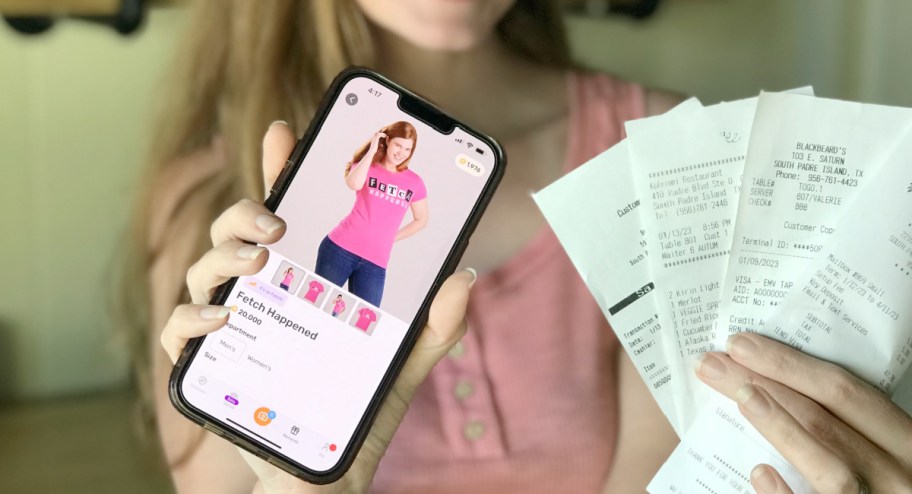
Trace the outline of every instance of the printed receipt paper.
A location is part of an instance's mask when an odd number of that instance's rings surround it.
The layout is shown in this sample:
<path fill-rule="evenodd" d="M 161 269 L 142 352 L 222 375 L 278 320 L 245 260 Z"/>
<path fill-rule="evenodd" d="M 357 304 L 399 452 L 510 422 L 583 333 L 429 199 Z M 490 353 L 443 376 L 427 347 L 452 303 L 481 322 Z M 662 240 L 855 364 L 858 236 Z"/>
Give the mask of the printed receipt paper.
<path fill-rule="evenodd" d="M 806 267 L 782 305 L 767 321 L 763 331 L 817 357 L 834 361 L 887 394 L 893 393 L 899 380 L 907 370 L 912 360 L 912 243 L 912 167 L 909 162 L 912 151 L 912 130 L 905 135 L 884 166 L 862 190 L 817 258 Z"/>
<path fill-rule="evenodd" d="M 909 127 L 910 113 L 909 109 L 778 93 L 762 93 L 760 99 L 749 154 L 744 172 L 745 191 L 739 205 L 730 265 L 725 276 L 717 344 L 722 344 L 730 333 L 761 329 L 767 316 L 775 310 L 794 286 L 803 267 L 816 257 L 829 237 L 836 231 L 835 225 L 869 178 L 877 171 Z"/>
<path fill-rule="evenodd" d="M 670 360 L 669 356 L 680 355 L 680 346 L 675 335 L 664 334 L 657 312 L 656 288 L 648 262 L 647 237 L 640 214 L 642 201 L 634 186 L 634 170 L 626 139 L 533 196 L 573 262 L 587 284 L 660 407 L 673 425 L 681 424 L 670 385 L 675 379 L 690 379 L 691 370 L 682 375 L 681 359 Z M 694 426 L 695 430 L 704 429 L 706 437 L 716 438 L 727 429 L 743 429 L 745 422 L 733 404 L 719 410 L 722 425 L 706 420 L 698 421 Z M 705 110 L 694 100 L 688 100 L 663 116 L 632 122 L 633 132 L 647 132 L 652 120 L 670 115 L 696 115 Z M 721 123 L 735 121 L 743 126 L 745 113 L 750 120 L 753 110 L 753 101 L 741 101 L 709 117 L 720 116 Z M 709 138 L 719 137 L 737 142 L 746 141 L 749 128 L 741 127 L 736 136 L 731 130 L 721 131 L 718 122 L 708 120 L 703 128 Z M 754 431 L 753 439 L 768 450 L 763 458 L 790 478 L 788 464 L 778 458 L 761 436 Z M 720 451 L 718 458 L 722 461 L 738 451 Z M 747 485 L 750 481 L 741 476 L 738 485 Z M 732 165 L 728 161 L 707 166 Z M 735 215 L 733 207 L 726 214 Z M 678 367 L 672 372 L 671 362 Z M 682 436 L 685 430 L 676 430 Z M 700 454 L 693 452 L 691 458 Z"/>
<path fill-rule="evenodd" d="M 678 423 L 669 383 L 674 377 L 668 364 L 654 294 L 655 287 L 647 262 L 648 252 L 645 233 L 639 215 L 640 200 L 635 190 L 627 142 L 626 139 L 532 196 L 587 285 L 662 411 L 673 425 Z M 680 104 L 665 115 L 703 109 L 699 102 L 692 98 Z M 641 120 L 646 122 L 659 116 Z M 567 204 L 577 205 L 568 209 Z"/>
<path fill-rule="evenodd" d="M 667 385 L 672 378 L 666 360 L 654 296 L 655 286 L 646 262 L 648 253 L 645 238 L 637 213 L 640 202 L 635 193 L 626 143 L 622 142 L 533 196 L 592 293 L 664 414 L 673 422 L 674 404 Z M 571 209 L 565 206 L 576 203 Z"/>
<path fill-rule="evenodd" d="M 710 390 L 696 379 L 692 372 L 694 360 L 704 352 L 724 348 L 716 346 L 716 328 L 723 280 L 728 262 L 746 155 L 758 98 L 750 98 L 706 107 L 681 105 L 660 117 L 631 121 L 626 124 L 630 157 L 637 197 L 643 200 L 639 216 L 653 255 L 647 258 L 657 292 L 654 296 L 659 320 L 664 326 L 666 364 L 671 368 L 670 390 L 675 406 L 673 427 L 680 435 L 689 428 L 709 398 Z M 812 94 L 811 87 L 792 90 L 796 94 Z"/>
<path fill-rule="evenodd" d="M 795 287 L 767 320 L 766 330 L 775 337 L 804 345 L 807 353 L 837 363 L 885 391 L 890 390 L 912 361 L 912 309 L 908 302 L 912 297 L 912 169 L 908 164 L 908 156 L 912 156 L 912 135 L 908 134 L 879 171 L 866 175 L 868 182 L 852 203 L 845 204 L 847 211 L 841 220 L 830 224 L 836 227 L 819 252 L 796 277 Z M 648 488 L 650 493 L 702 493 L 706 489 L 719 493 L 750 492 L 748 474 L 756 464 L 765 463 L 775 466 L 796 494 L 814 492 L 799 475 L 743 417 L 732 402 L 718 397 L 705 409 Z"/>
<path fill-rule="evenodd" d="M 868 155 L 868 163 L 859 168 L 857 188 L 883 167 L 884 171 L 842 223 L 840 213 L 828 216 L 827 238 L 814 241 L 820 245 L 791 276 L 796 289 L 763 312 L 764 332 L 792 344 L 804 340 L 806 352 L 841 363 L 887 391 L 908 366 L 912 350 L 907 311 L 901 301 L 909 299 L 912 244 L 912 177 L 898 165 L 883 166 L 894 144 L 907 126 L 908 114 L 899 111 L 858 118 L 881 107 L 819 113 L 825 116 L 813 122 L 816 105 L 844 104 L 805 96 L 761 95 L 755 124 L 745 123 L 744 115 L 753 115 L 750 99 L 703 109 L 687 103 L 661 117 L 632 122 L 627 128 L 634 146 L 626 140 L 534 196 L 666 415 L 680 433 L 689 430 L 681 444 L 650 485 L 649 492 L 750 492 L 748 474 L 760 462 L 774 465 L 797 493 L 812 492 L 800 476 L 742 416 L 734 404 L 716 395 L 688 429 L 683 427 L 682 409 L 695 406 L 677 394 L 698 389 L 681 382 L 693 377 L 686 363 L 688 340 L 673 325 L 683 326 L 686 309 L 663 320 L 661 306 L 665 302 L 668 313 L 689 305 L 668 303 L 668 289 L 659 280 L 682 287 L 681 298 L 697 287 L 702 314 L 718 313 L 718 303 L 726 304 L 727 249 L 738 250 L 741 227 L 757 219 L 739 208 L 746 202 L 760 198 L 794 206 L 811 187 L 792 184 L 793 201 L 775 199 L 775 191 L 752 190 L 756 187 L 775 187 L 775 181 L 753 180 L 775 166 L 769 155 L 800 143 L 809 151 L 839 142 Z M 701 135 L 681 130 L 679 137 L 698 140 L 724 138 L 727 148 L 716 141 L 701 153 L 699 141 L 677 159 L 672 152 L 645 169 L 635 156 L 663 157 L 647 148 L 665 146 L 674 126 L 660 126 L 654 119 L 679 116 L 678 123 L 702 130 Z M 650 180 L 674 175 L 681 186 L 688 170 L 675 170 L 683 160 L 688 167 L 705 163 L 706 175 L 688 175 L 689 187 L 669 192 L 670 183 L 650 188 Z M 689 255 L 692 245 L 708 268 L 662 275 L 661 269 L 687 267 L 674 258 Z M 751 135 L 747 161 L 738 162 L 737 144 L 757 130 L 772 134 L 764 148 L 756 148 Z M 722 347 L 729 314 L 714 331 L 709 324 L 697 324 L 697 334 L 713 337 L 706 349 Z M 687 198 L 690 208 L 673 210 L 653 202 L 650 190 Z M 833 157 L 817 155 L 817 170 L 841 177 L 828 178 L 822 173 L 806 180 L 827 184 L 856 171 L 823 169 Z M 872 362 L 867 371 L 844 357 L 865 345 L 863 362 Z M 779 112 L 792 106 L 787 102 L 770 106 L 770 101 L 803 98 L 794 114 Z M 812 332 L 821 343 L 813 349 L 797 328 Z M 845 345 L 840 338 L 852 331 L 867 338 Z M 674 279 L 682 273 L 697 274 L 696 284 Z M 839 197 L 843 207 L 857 199 L 851 192 Z M 807 162 L 795 177 L 813 172 Z M 682 220 L 677 224 L 662 221 L 673 216 Z M 870 337 L 873 328 L 888 337 Z M 838 302 L 842 307 L 838 314 L 829 307 Z M 906 144 L 904 156 L 912 154 L 912 144 Z M 738 186 L 743 171 L 745 195 Z M 893 185 L 891 195 L 878 190 Z M 905 213 L 885 217 L 883 211 Z M 775 218 L 789 217 L 777 210 Z M 745 276 L 760 276 L 749 269 Z M 712 200 L 729 199 L 714 206 Z M 886 126 L 891 135 L 879 133 Z"/>
<path fill-rule="evenodd" d="M 661 118 L 630 122 L 627 127 L 630 156 L 637 195 L 643 200 L 640 215 L 652 255 L 647 259 L 657 291 L 655 297 L 659 319 L 667 330 L 665 351 L 672 374 L 671 391 L 676 407 L 675 431 L 687 431 L 706 401 L 709 391 L 692 377 L 693 360 L 704 352 L 718 349 L 713 346 L 715 319 L 718 315 L 719 299 L 729 251 L 747 145 L 756 104 L 756 98 L 707 107 L 671 112 Z"/>
<path fill-rule="evenodd" d="M 888 392 L 908 366 L 912 349 L 912 330 L 905 302 L 912 298 L 912 283 L 906 274 L 912 261 L 908 240 L 912 230 L 912 176 L 904 158 L 912 151 L 908 136 L 909 110 L 779 94 L 763 94 L 760 98 L 744 175 L 746 194 L 742 194 L 727 278 L 760 279 L 759 287 L 777 285 L 784 293 L 752 304 L 753 316 L 731 315 L 732 297 L 742 295 L 744 290 L 724 291 L 721 324 L 739 322 L 751 326 L 734 329 L 757 331 L 786 342 L 814 356 L 840 364 L 866 380 Z M 649 487 L 650 493 L 701 492 L 698 487 L 723 492 L 744 492 L 739 488 L 757 463 L 774 464 L 796 494 L 814 491 L 743 417 L 732 403 L 716 394 Z M 802 238 L 777 233 L 777 228 L 796 223 L 796 210 L 802 224 L 821 225 L 814 236 L 810 228 L 800 230 Z M 743 261 L 755 251 L 765 252 L 768 259 L 784 258 L 776 269 Z M 760 232 L 765 224 L 767 245 L 753 245 L 742 232 Z M 774 209 L 761 210 L 745 207 L 745 203 Z M 793 243 L 788 246 L 778 243 L 783 236 Z M 710 431 L 727 430 L 729 434 L 718 436 Z M 743 321 L 743 317 L 756 317 L 755 322 Z M 807 161 L 795 162 L 800 155 Z"/>

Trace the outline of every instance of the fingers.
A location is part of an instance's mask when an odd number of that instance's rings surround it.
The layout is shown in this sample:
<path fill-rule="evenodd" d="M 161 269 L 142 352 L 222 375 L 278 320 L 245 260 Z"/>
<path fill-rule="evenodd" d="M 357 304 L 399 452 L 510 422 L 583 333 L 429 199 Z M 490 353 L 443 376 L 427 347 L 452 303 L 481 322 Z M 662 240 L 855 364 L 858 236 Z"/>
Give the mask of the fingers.
<path fill-rule="evenodd" d="M 217 330 L 224 326 L 227 321 L 229 308 L 221 306 L 199 305 L 184 304 L 176 307 L 162 332 L 160 339 L 162 345 L 174 364 L 189 339 L 202 336 Z"/>
<path fill-rule="evenodd" d="M 773 467 L 763 464 L 756 466 L 751 473 L 751 483 L 758 494 L 793 494 L 792 490 Z"/>
<path fill-rule="evenodd" d="M 216 219 L 210 230 L 212 242 L 215 246 L 229 240 L 241 240 L 255 243 L 268 244 L 274 243 L 284 235 L 286 226 L 283 220 L 271 212 L 263 205 L 248 199 L 243 199 L 229 208 Z"/>
<path fill-rule="evenodd" d="M 237 240 L 229 240 L 218 245 L 209 251 L 187 271 L 187 284 L 192 301 L 197 304 L 204 304 L 211 300 L 216 287 L 224 283 L 233 277 L 256 274 L 264 267 L 268 259 L 268 250 L 264 247 L 253 245 Z"/>
<path fill-rule="evenodd" d="M 742 413 L 754 426 L 805 478 L 817 492 L 852 493 L 859 492 L 858 480 L 844 461 L 809 432 L 761 387 L 745 383 L 736 393 L 734 397 Z"/>
<path fill-rule="evenodd" d="M 906 468 L 912 467 L 912 418 L 897 406 L 885 395 L 838 366 L 812 357 L 776 341 L 753 334 L 740 334 L 732 337 L 729 342 L 729 354 L 734 361 L 759 374 L 784 385 L 806 396 L 825 407 L 832 414 L 885 450 L 894 457 L 906 462 Z"/>
<path fill-rule="evenodd" d="M 455 274 L 446 280 L 440 289 L 431 306 L 428 323 L 422 332 L 394 387 L 396 393 L 407 400 L 411 399 L 417 386 L 422 382 L 433 367 L 463 335 L 466 329 L 465 314 L 471 286 L 475 279 L 475 272 L 466 270 Z"/>
<path fill-rule="evenodd" d="M 753 384 L 761 387 L 772 396 L 774 400 L 806 430 L 812 431 L 813 435 L 826 446 L 835 451 L 853 451 L 860 456 L 864 452 L 870 452 L 871 448 L 864 438 L 840 421 L 836 419 L 819 405 L 808 398 L 781 384 L 754 373 L 735 362 L 725 354 L 706 353 L 698 363 L 697 373 L 701 380 L 730 399 L 737 400 L 739 391 L 747 384 Z"/>
<path fill-rule="evenodd" d="M 903 478 L 896 460 L 859 433 L 831 414 L 819 404 L 790 388 L 747 369 L 724 354 L 706 353 L 697 365 L 697 373 L 701 380 L 726 396 L 738 402 L 742 413 L 797 470 L 820 492 L 857 492 L 857 480 L 852 473 L 868 474 L 879 471 L 883 482 L 891 484 Z M 843 491 L 838 488 L 856 489 L 853 491 Z"/>
<path fill-rule="evenodd" d="M 440 289 L 431 306 L 427 325 L 423 330 L 381 410 L 362 451 L 368 457 L 367 463 L 378 462 L 402 419 L 418 386 L 427 376 L 433 367 L 465 333 L 466 329 L 465 315 L 471 287 L 474 283 L 476 276 L 474 270 L 465 270 L 453 275 L 446 280 Z"/>
<path fill-rule="evenodd" d="M 382 130 L 375 134 L 371 142 L 371 149 L 376 150 L 379 146 L 381 141 L 387 137 L 387 136 Z"/>
<path fill-rule="evenodd" d="M 269 128 L 263 139 L 263 168 L 264 184 L 267 192 L 271 188 L 290 156 L 296 144 L 296 137 L 288 124 L 282 121 L 275 121 Z"/>

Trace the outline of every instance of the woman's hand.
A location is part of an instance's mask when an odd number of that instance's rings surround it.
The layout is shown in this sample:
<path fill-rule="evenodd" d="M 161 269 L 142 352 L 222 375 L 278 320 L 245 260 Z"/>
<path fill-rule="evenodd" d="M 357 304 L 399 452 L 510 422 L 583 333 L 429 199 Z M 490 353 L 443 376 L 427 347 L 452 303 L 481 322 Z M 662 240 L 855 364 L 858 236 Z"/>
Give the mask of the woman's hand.
<path fill-rule="evenodd" d="M 703 356 L 696 371 L 702 381 L 738 403 L 742 413 L 810 483 L 819 493 L 912 494 L 912 418 L 884 395 L 838 366 L 814 358 L 785 345 L 755 334 L 743 333 L 730 337 L 728 353 L 708 353 Z M 779 474 L 769 465 L 758 465 L 751 474 L 751 482 L 759 494 L 787 494 L 792 492 Z"/>
<path fill-rule="evenodd" d="M 379 147 L 380 140 L 387 137 L 385 133 L 381 130 L 374 134 L 370 142 L 367 150 L 358 162 L 350 162 L 345 175 L 345 183 L 353 191 L 359 191 L 364 187 L 372 161 Z"/>
<path fill-rule="evenodd" d="M 387 136 L 382 130 L 373 135 L 369 148 L 368 156 L 372 157 L 377 150 L 378 150 L 381 139 L 385 139 Z"/>
<path fill-rule="evenodd" d="M 411 203 L 410 209 L 413 219 L 406 225 L 398 230 L 394 240 L 396 242 L 409 237 L 421 231 L 427 226 L 429 218 L 427 199 L 423 199 L 418 201 Z"/>
<path fill-rule="evenodd" d="M 369 486 L 377 466 L 406 411 L 416 389 L 433 367 L 465 332 L 465 313 L 469 290 L 475 278 L 473 272 L 465 271 L 451 276 L 442 286 L 430 309 L 429 319 L 392 389 L 385 401 L 365 442 L 352 467 L 340 481 L 332 485 L 318 486 L 308 484 L 245 452 L 240 452 L 259 478 L 255 492 L 365 492 Z M 226 307 L 207 305 L 216 288 L 232 277 L 255 274 L 266 265 L 269 253 L 267 249 L 247 242 L 269 245 L 279 240 L 286 233 L 285 223 L 259 203 L 243 199 L 223 213 L 211 226 L 213 248 L 188 270 L 187 280 L 192 302 L 175 308 L 161 335 L 161 343 L 174 363 L 189 339 L 206 335 L 224 326 L 229 318 Z M 295 142 L 294 136 L 286 125 L 278 123 L 271 126 L 264 140 L 264 172 L 266 184 L 271 184 L 278 175 Z"/>

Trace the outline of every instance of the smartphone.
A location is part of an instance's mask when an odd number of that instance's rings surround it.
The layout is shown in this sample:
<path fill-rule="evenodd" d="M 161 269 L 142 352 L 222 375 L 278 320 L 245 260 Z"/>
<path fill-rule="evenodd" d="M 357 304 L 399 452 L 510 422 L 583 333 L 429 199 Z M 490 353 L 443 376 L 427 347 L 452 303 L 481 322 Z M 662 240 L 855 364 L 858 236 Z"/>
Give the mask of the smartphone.
<path fill-rule="evenodd" d="M 444 280 L 454 271 L 476 225 L 505 171 L 505 155 L 496 141 L 459 122 L 420 97 L 376 73 L 363 68 L 349 68 L 336 77 L 305 134 L 298 142 L 264 204 L 287 222 L 287 234 L 270 248 L 268 264 L 257 274 L 233 279 L 218 289 L 211 303 L 231 307 L 227 324 L 220 330 L 189 342 L 173 369 L 169 384 L 170 400 L 180 412 L 209 430 L 308 482 L 329 483 L 339 479 L 353 462 L 384 399 L 427 320 L 430 303 Z"/>

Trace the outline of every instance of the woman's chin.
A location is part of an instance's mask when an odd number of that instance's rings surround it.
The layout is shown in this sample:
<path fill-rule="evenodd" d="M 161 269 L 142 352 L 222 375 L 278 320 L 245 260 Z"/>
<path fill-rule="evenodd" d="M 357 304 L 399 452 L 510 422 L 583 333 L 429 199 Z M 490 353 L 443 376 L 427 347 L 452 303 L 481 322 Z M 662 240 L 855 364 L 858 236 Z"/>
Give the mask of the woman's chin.
<path fill-rule="evenodd" d="M 458 30 L 443 36 L 439 33 L 435 33 L 431 35 L 409 40 L 413 44 L 427 51 L 451 53 L 467 52 L 472 50 L 481 44 L 482 40 L 487 38 L 480 33 L 477 33 L 473 30 L 466 31 Z"/>

